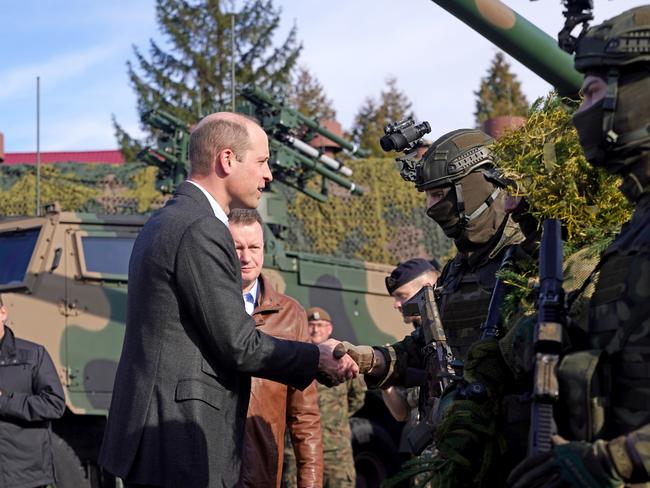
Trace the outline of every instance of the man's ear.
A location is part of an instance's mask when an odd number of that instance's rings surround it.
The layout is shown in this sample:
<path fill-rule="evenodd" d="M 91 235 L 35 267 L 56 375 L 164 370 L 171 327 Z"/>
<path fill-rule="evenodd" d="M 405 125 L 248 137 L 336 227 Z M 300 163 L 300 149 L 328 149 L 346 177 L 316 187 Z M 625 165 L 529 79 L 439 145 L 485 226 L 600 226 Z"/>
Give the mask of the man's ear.
<path fill-rule="evenodd" d="M 235 162 L 235 155 L 231 149 L 226 148 L 217 154 L 215 161 L 215 171 L 218 175 L 222 175 L 227 176 L 232 172 L 233 165 Z"/>

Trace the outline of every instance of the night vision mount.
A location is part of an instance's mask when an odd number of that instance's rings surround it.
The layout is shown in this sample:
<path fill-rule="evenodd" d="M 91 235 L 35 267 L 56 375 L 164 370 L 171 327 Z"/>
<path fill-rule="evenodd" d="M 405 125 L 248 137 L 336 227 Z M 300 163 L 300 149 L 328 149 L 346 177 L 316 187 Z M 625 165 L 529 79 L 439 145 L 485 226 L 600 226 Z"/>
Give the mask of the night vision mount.
<path fill-rule="evenodd" d="M 561 49 L 571 54 L 575 53 L 577 42 L 587 30 L 589 26 L 589 22 L 593 20 L 593 0 L 564 0 L 563 3 L 566 9 L 563 13 L 565 17 L 565 23 L 563 28 L 558 34 L 558 43 Z M 582 28 L 580 33 L 577 37 L 572 35 L 573 31 L 578 24 L 582 24 Z"/>
<path fill-rule="evenodd" d="M 577 42 L 587 30 L 589 26 L 589 22 L 593 19 L 593 0 L 563 0 L 562 3 L 566 10 L 562 12 L 566 20 L 564 26 L 558 34 L 558 44 L 561 49 L 570 54 L 575 53 Z M 578 24 L 582 24 L 582 28 L 578 36 L 571 35 Z"/>
<path fill-rule="evenodd" d="M 380 142 L 382 149 L 386 152 L 393 151 L 402 152 L 407 156 L 396 158 L 396 161 L 401 165 L 400 170 L 401 177 L 406 181 L 415 182 L 417 161 L 411 159 L 425 134 L 431 132 L 431 125 L 426 121 L 416 124 L 415 120 L 411 117 L 407 118 L 387 124 L 384 128 L 384 136 L 381 137 Z"/>

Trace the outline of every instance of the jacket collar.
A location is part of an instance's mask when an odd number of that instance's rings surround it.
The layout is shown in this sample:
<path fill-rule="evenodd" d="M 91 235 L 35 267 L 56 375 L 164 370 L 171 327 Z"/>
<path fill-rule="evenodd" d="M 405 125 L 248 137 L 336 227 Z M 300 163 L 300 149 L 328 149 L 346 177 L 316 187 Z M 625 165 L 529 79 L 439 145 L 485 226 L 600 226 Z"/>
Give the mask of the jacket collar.
<path fill-rule="evenodd" d="M 282 297 L 283 296 L 276 291 L 268 278 L 263 273 L 259 277 L 259 281 L 258 304 L 255 308 L 253 316 L 258 326 L 264 323 L 264 318 L 267 314 L 276 313 L 282 310 L 283 306 L 281 302 Z"/>
<path fill-rule="evenodd" d="M 200 189 L 195 185 L 186 181 L 177 186 L 173 196 L 180 195 L 186 196 L 192 199 L 198 204 L 199 208 L 202 212 L 214 215 L 214 212 L 210 203 L 206 197 Z"/>
<path fill-rule="evenodd" d="M 16 355 L 16 349 L 14 333 L 9 327 L 5 325 L 5 333 L 2 341 L 2 345 L 0 349 L 0 356 L 12 357 Z"/>

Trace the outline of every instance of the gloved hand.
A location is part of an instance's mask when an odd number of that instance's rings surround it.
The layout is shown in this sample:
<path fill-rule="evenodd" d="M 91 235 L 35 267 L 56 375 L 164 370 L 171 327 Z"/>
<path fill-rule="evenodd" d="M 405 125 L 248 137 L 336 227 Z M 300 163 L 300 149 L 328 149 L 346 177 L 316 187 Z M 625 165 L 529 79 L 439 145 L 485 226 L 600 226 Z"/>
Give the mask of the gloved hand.
<path fill-rule="evenodd" d="M 371 346 L 361 345 L 354 345 L 346 341 L 344 341 L 337 347 L 338 351 L 335 350 L 335 356 L 338 352 L 341 356 L 346 353 L 356 362 L 359 368 L 359 374 L 368 374 L 375 364 L 375 354 L 374 350 Z M 339 346 L 343 345 L 344 349 Z"/>
<path fill-rule="evenodd" d="M 606 441 L 601 440 L 591 443 L 581 441 L 569 442 L 556 435 L 554 439 L 555 447 L 550 451 L 524 460 L 512 471 L 507 481 L 509 488 L 546 488 L 564 487 L 597 488 L 616 488 L 625 486 L 625 482 L 616 470 L 609 454 Z"/>

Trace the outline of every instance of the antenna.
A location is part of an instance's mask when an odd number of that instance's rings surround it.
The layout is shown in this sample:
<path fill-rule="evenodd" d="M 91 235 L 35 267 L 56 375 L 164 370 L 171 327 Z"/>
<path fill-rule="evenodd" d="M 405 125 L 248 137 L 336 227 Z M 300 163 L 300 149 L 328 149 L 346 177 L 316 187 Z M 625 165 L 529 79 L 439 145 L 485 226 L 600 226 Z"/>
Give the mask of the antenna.
<path fill-rule="evenodd" d="M 231 15 L 231 108 L 232 112 L 236 112 L 236 90 L 235 67 L 235 15 L 234 11 Z"/>
<path fill-rule="evenodd" d="M 40 164 L 41 160 L 40 149 L 40 76 L 37 76 L 36 81 L 36 215 L 40 217 L 41 207 L 40 182 Z"/>

